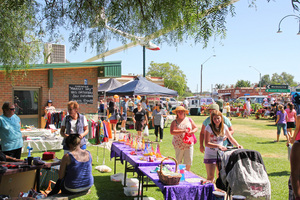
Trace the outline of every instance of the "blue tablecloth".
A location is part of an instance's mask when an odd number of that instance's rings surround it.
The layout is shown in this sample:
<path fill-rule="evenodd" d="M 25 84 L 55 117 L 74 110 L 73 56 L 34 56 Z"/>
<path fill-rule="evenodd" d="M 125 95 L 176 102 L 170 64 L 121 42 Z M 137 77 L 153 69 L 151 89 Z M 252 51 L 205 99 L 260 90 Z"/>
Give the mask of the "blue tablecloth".
<path fill-rule="evenodd" d="M 151 173 L 151 170 L 155 170 L 155 166 L 141 166 L 137 168 L 139 169 L 139 171 L 149 178 L 154 182 L 156 186 L 160 188 L 166 200 L 180 200 L 184 199 L 193 200 L 209 200 L 213 199 L 213 195 L 212 193 L 214 190 L 214 185 L 211 183 L 203 185 L 200 182 L 200 180 L 204 180 L 203 178 L 191 172 L 187 171 L 185 171 L 185 180 L 187 181 L 182 181 L 177 185 L 165 185 L 161 182 L 159 181 L 159 177 L 157 173 Z"/>

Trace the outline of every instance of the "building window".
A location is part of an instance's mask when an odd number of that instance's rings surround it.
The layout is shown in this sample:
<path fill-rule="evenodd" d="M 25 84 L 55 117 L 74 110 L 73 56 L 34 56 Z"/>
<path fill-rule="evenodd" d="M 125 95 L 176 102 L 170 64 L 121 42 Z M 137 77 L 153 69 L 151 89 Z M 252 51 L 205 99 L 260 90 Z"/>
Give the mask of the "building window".
<path fill-rule="evenodd" d="M 33 115 L 38 114 L 38 102 L 39 96 L 38 91 L 32 91 L 28 90 L 24 91 L 20 90 L 15 90 L 14 93 L 14 102 L 16 109 L 16 114 L 19 115 Z"/>

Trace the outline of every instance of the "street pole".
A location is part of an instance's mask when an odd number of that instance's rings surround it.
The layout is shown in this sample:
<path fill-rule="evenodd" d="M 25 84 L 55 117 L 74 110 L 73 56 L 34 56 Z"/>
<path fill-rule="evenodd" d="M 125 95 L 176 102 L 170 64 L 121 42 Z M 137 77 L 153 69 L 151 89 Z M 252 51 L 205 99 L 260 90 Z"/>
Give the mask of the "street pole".
<path fill-rule="evenodd" d="M 143 77 L 145 77 L 145 70 L 146 72 L 145 67 L 145 46 L 143 46 Z"/>
<path fill-rule="evenodd" d="M 259 83 L 260 91 L 259 89 L 260 96 L 261 94 L 261 72 L 254 67 L 253 66 L 249 66 L 249 67 L 254 69 L 255 70 L 259 73 Z"/>
<path fill-rule="evenodd" d="M 261 73 L 259 73 L 260 77 L 260 95 L 262 95 L 261 90 Z"/>
<path fill-rule="evenodd" d="M 206 61 L 205 61 L 201 64 L 200 77 L 200 95 L 202 95 L 202 78 L 203 64 L 207 62 L 210 58 L 215 57 L 217 56 L 215 55 L 210 56 Z"/>
<path fill-rule="evenodd" d="M 202 93 L 202 76 L 203 64 L 201 64 L 201 68 L 200 77 L 200 96 Z"/>

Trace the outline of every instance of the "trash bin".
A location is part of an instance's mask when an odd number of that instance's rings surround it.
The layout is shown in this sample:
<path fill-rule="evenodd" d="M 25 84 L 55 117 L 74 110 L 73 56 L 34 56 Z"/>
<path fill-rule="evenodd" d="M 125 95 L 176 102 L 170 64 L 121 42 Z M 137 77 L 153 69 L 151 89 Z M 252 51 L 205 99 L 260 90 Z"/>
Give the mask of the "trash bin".
<path fill-rule="evenodd" d="M 199 107 L 195 108 L 191 108 L 190 111 L 190 115 L 200 115 L 201 111 L 201 108 Z"/>

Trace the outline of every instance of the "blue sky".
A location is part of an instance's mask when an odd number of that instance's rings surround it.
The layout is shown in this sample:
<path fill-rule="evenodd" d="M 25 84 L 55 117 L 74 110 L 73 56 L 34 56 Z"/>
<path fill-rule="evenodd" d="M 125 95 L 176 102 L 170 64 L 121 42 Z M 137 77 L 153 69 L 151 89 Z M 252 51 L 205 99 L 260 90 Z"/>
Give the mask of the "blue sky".
<path fill-rule="evenodd" d="M 154 51 L 146 50 L 146 71 L 149 66 L 151 61 L 158 63 L 170 62 L 178 66 L 186 74 L 188 86 L 192 92 L 200 91 L 200 69 L 201 63 L 205 62 L 209 57 L 215 54 L 216 56 L 208 60 L 203 66 L 203 91 L 211 91 L 212 86 L 216 84 L 223 84 L 227 85 L 234 84 L 239 80 L 246 80 L 256 84 L 259 80 L 259 73 L 254 69 L 248 66 L 254 66 L 262 75 L 286 72 L 293 75 L 296 82 L 300 82 L 299 57 L 300 35 L 297 35 L 299 28 L 299 22 L 293 17 L 288 17 L 282 21 L 281 26 L 282 33 L 277 33 L 279 22 L 283 17 L 290 14 L 299 14 L 292 9 L 291 1 L 283 0 L 279 0 L 267 2 L 267 0 L 256 0 L 256 8 L 248 8 L 248 0 L 241 0 L 235 4 L 235 10 L 236 14 L 234 17 L 228 16 L 226 22 L 227 34 L 225 39 L 211 39 L 207 48 L 203 49 L 201 44 L 196 45 L 191 41 L 187 41 L 176 48 L 165 44 L 160 45 L 161 51 Z M 122 74 L 125 75 L 129 73 L 142 74 L 143 59 L 142 46 L 137 46 L 107 57 L 106 56 L 105 61 L 122 61 Z M 70 44 L 65 43 L 67 51 L 66 56 L 70 62 L 81 62 L 96 55 L 96 51 L 92 52 L 89 48 L 85 53 L 85 46 L 83 45 L 75 52 L 69 52 Z M 115 48 L 122 45 L 122 44 L 112 40 L 109 45 L 109 49 Z"/>

